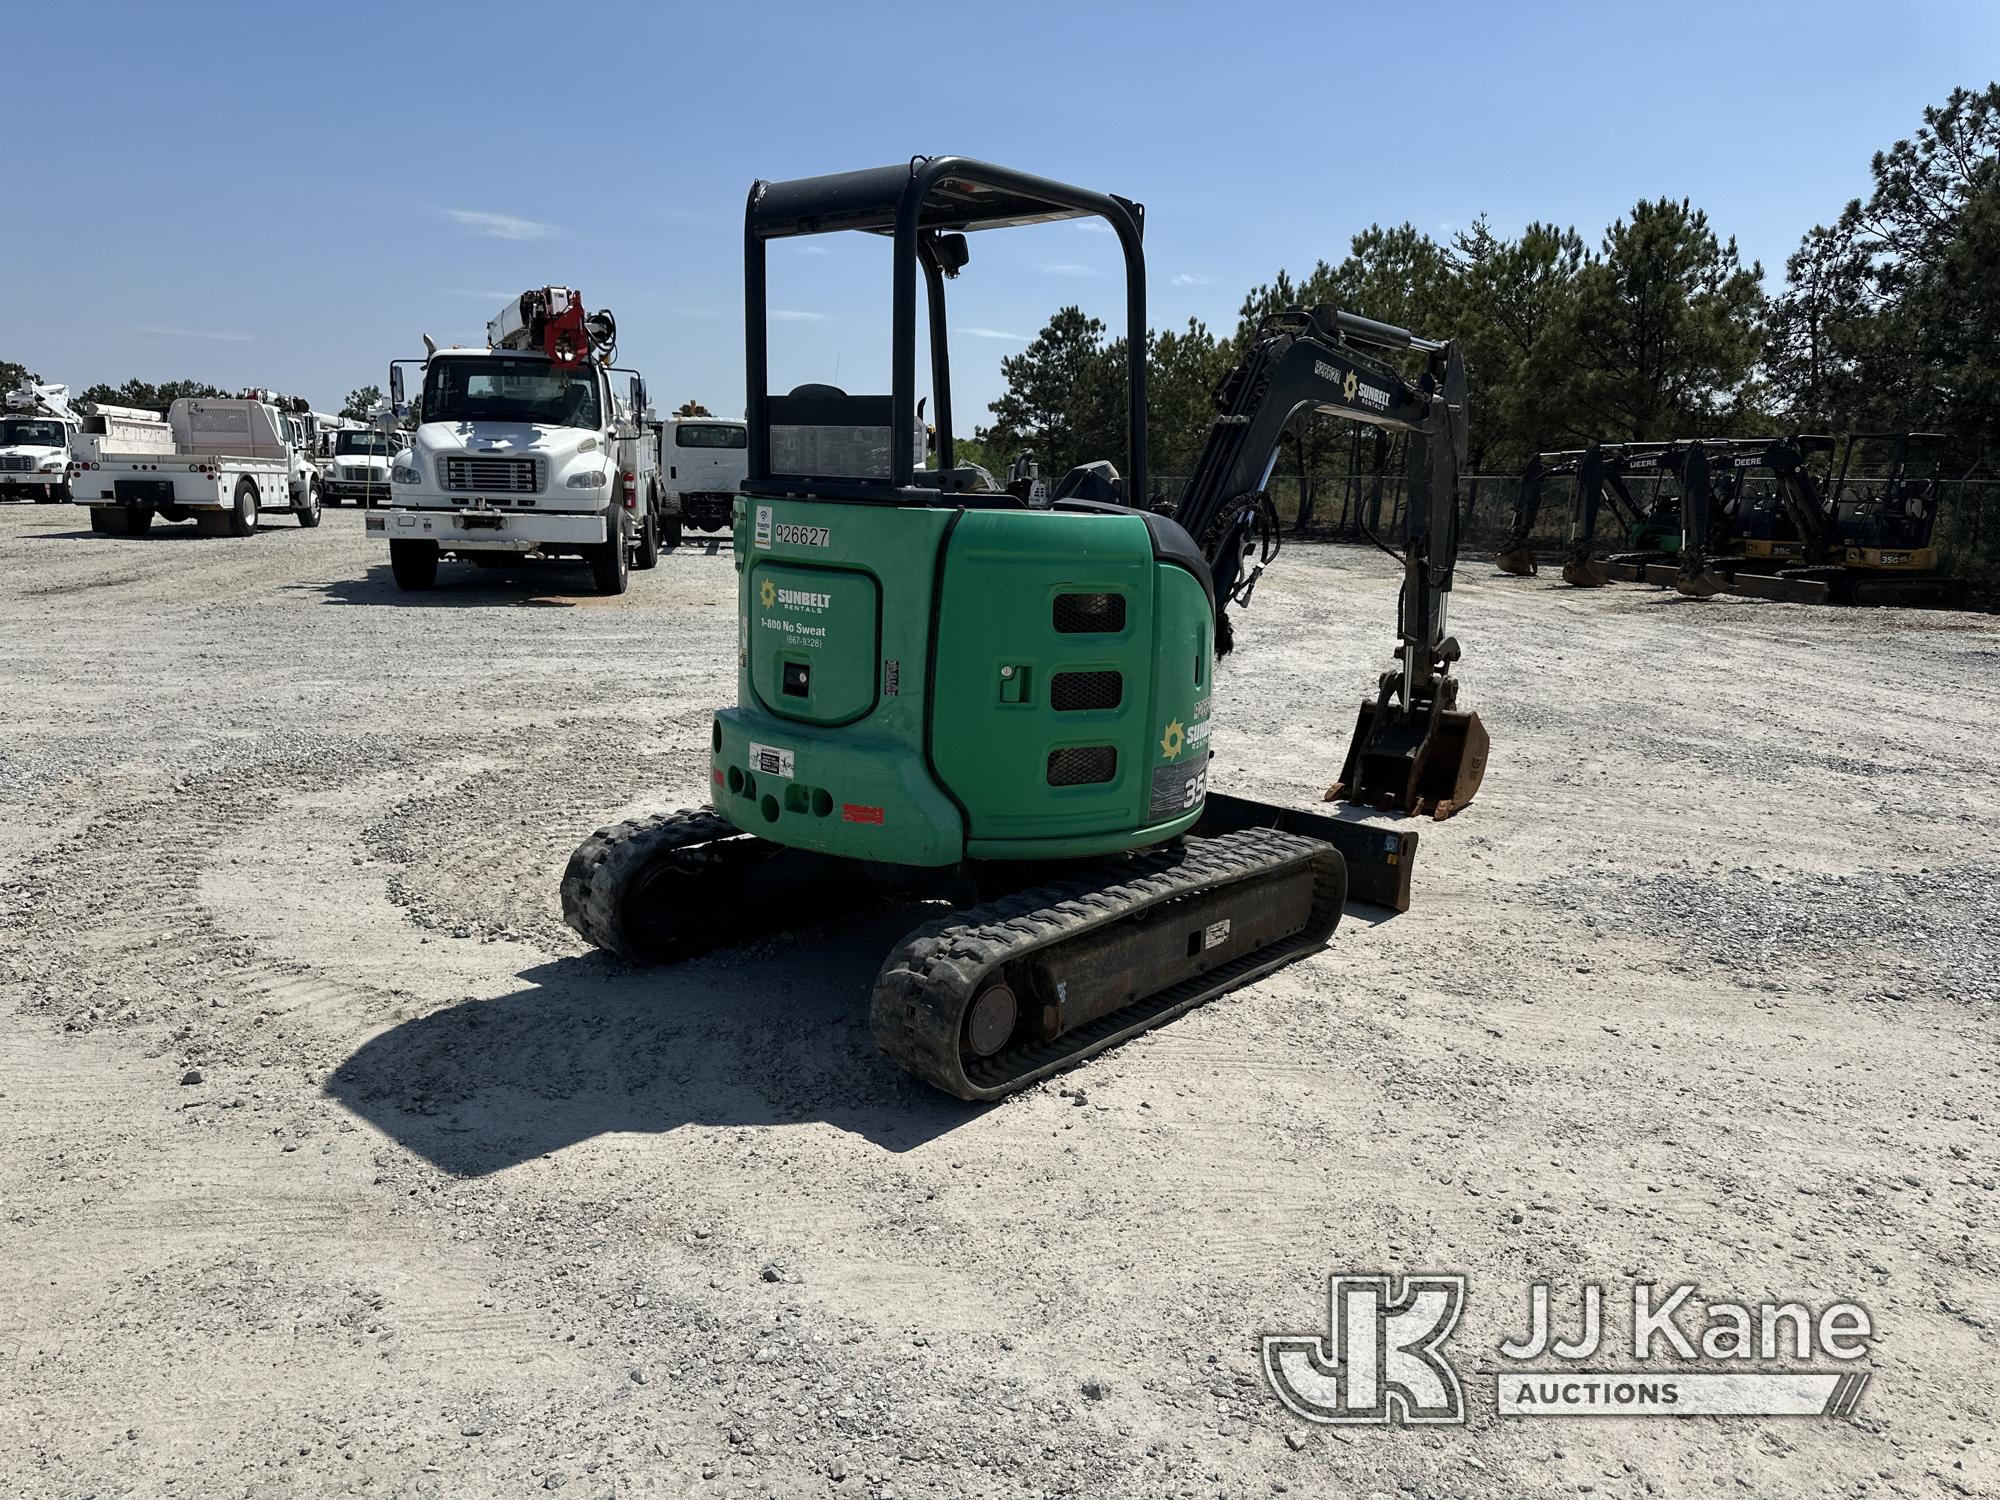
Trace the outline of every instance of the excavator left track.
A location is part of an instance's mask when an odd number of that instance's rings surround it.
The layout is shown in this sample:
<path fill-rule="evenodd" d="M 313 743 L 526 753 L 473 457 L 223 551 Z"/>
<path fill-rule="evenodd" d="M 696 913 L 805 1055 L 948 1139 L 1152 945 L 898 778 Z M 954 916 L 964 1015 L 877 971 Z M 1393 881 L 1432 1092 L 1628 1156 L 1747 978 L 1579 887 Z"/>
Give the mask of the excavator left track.
<path fill-rule="evenodd" d="M 683 811 L 628 820 L 599 829 L 574 851 L 560 883 L 565 922 L 594 945 L 637 963 L 668 963 L 751 940 L 795 924 L 802 911 L 813 921 L 856 908 L 874 892 L 868 882 L 854 879 L 851 863 L 783 846 L 741 832 L 725 819 L 709 811 Z"/>

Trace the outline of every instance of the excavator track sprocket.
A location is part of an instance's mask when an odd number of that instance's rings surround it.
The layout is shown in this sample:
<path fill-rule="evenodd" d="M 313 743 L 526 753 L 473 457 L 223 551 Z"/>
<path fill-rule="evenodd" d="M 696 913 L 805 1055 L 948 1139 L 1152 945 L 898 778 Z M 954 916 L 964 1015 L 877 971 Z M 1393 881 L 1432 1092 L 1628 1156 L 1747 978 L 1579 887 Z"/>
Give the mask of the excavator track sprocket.
<path fill-rule="evenodd" d="M 951 1095 L 970 1100 L 996 1100 L 1324 947 L 1339 920 L 1347 884 L 1344 857 L 1328 843 L 1267 829 L 1248 829 L 1090 866 L 1056 882 L 995 900 L 922 927 L 905 939 L 884 963 L 874 987 L 870 1024 L 879 1047 L 912 1074 Z"/>
<path fill-rule="evenodd" d="M 854 880 L 850 863 L 779 845 L 744 833 L 713 811 L 683 811 L 622 821 L 597 830 L 572 854 L 560 886 L 565 923 L 593 944 L 635 963 L 671 963 L 797 925 L 801 911 L 814 920 L 855 908 L 874 892 L 867 882 Z"/>

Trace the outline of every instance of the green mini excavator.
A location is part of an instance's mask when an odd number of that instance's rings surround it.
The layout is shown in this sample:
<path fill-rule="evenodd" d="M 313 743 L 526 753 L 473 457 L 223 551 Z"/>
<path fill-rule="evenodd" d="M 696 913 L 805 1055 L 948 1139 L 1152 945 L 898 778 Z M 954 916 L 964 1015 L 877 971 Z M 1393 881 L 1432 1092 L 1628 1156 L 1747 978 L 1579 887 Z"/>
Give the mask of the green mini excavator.
<path fill-rule="evenodd" d="M 1333 309 L 1294 309 L 1271 318 L 1221 388 L 1205 452 L 1170 516 L 1147 510 L 1146 294 L 1140 204 L 963 158 L 917 158 L 906 165 L 752 186 L 745 225 L 749 472 L 735 506 L 738 702 L 713 717 L 709 808 L 624 821 L 596 832 L 572 856 L 561 886 L 566 920 L 594 944 L 637 962 L 666 962 L 836 915 L 885 890 L 952 906 L 903 940 L 883 963 L 872 994 L 872 1034 L 897 1063 L 964 1099 L 995 1099 L 1314 951 L 1329 940 L 1349 891 L 1405 906 L 1414 833 L 1221 795 L 1208 787 L 1215 661 L 1279 541 L 1267 486 L 1283 431 L 1311 412 L 1406 434 L 1408 518 L 1392 549 L 1404 572 L 1396 663 L 1363 702 L 1335 796 L 1372 808 L 1447 816 L 1478 790 L 1488 745 L 1477 715 L 1459 711 L 1444 618 L 1457 546 L 1456 480 L 1465 447 L 1464 370 L 1457 347 Z M 1086 464 L 1053 488 L 1009 493 L 955 458 L 944 285 L 968 266 L 970 232 L 1094 216 L 1116 233 L 1128 275 L 1128 468 Z M 789 237 L 856 232 L 888 237 L 893 255 L 890 392 L 856 395 L 825 384 L 768 390 L 766 250 Z M 916 393 L 920 283 L 927 306 L 934 436 L 927 445 Z"/>

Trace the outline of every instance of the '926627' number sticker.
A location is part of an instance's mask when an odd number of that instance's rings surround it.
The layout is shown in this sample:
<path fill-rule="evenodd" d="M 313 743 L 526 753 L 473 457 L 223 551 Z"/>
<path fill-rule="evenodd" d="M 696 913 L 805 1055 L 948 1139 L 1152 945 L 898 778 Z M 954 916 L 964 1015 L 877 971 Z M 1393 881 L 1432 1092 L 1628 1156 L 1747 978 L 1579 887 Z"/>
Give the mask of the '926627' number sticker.
<path fill-rule="evenodd" d="M 830 545 L 830 530 L 825 527 L 781 523 L 774 527 L 775 542 L 797 545 L 824 548 Z"/>

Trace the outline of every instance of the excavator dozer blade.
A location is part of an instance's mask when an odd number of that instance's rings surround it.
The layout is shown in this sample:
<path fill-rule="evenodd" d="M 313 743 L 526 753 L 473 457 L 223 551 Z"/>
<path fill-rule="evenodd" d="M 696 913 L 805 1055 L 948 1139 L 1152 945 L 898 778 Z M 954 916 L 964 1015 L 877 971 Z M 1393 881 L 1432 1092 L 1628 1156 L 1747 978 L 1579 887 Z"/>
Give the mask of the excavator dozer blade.
<path fill-rule="evenodd" d="M 1568 585 L 1581 588 L 1597 588 L 1607 586 L 1611 576 L 1608 566 L 1603 560 L 1594 557 L 1572 558 L 1564 563 L 1561 576 Z"/>
<path fill-rule="evenodd" d="M 1400 811 L 1444 820 L 1470 803 L 1483 780 L 1491 743 L 1477 713 L 1420 707 L 1414 713 L 1379 699 L 1363 701 L 1338 784 L 1329 791 L 1328 800 L 1338 799 L 1387 811 Z"/>
<path fill-rule="evenodd" d="M 1538 562 L 1530 547 L 1508 547 L 1496 555 L 1495 563 L 1501 572 L 1516 576 L 1535 576 L 1538 571 Z"/>

